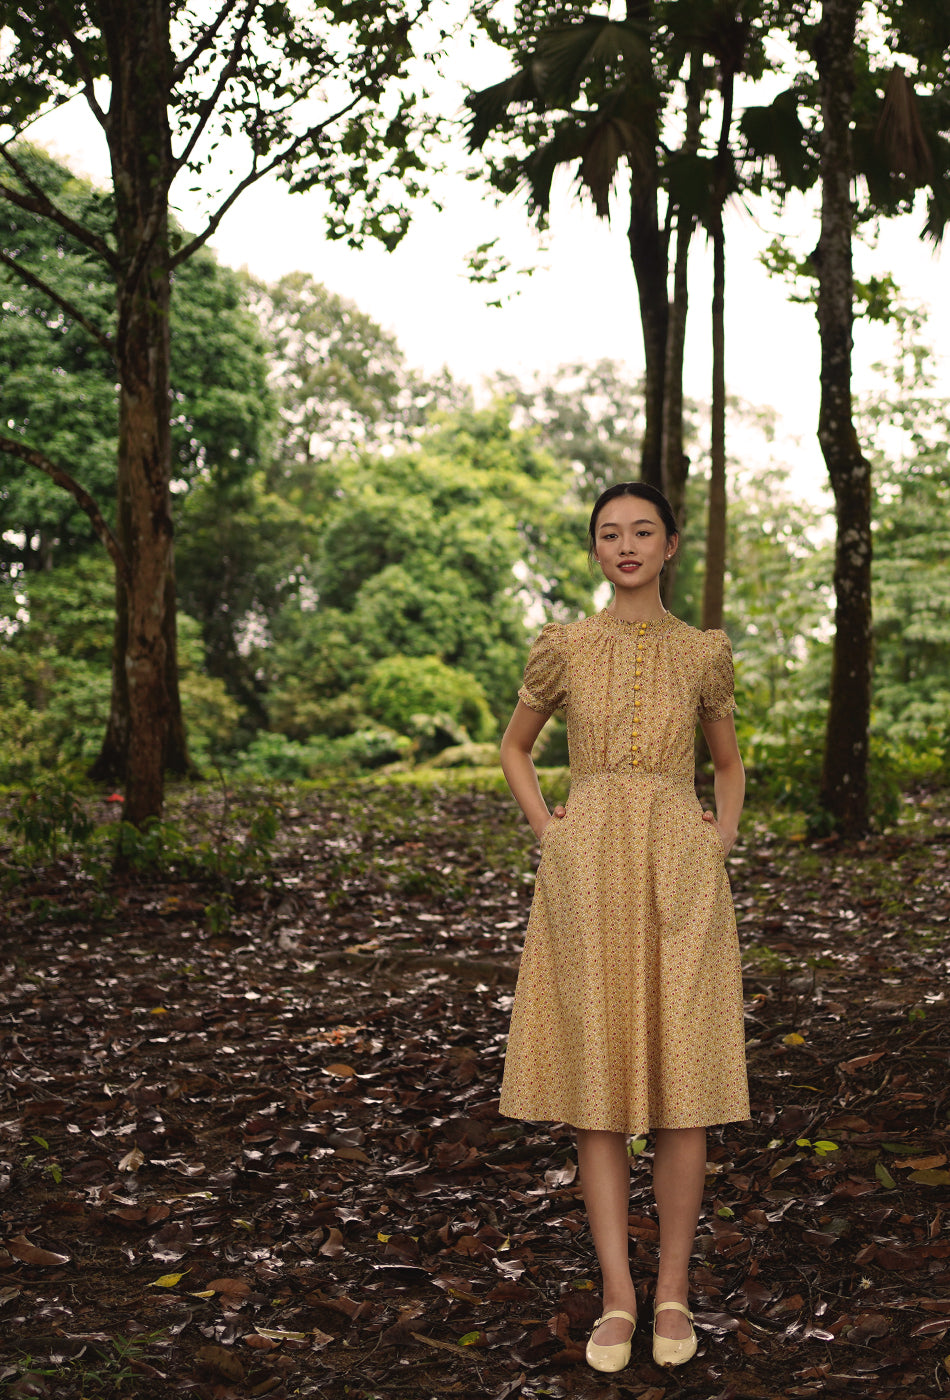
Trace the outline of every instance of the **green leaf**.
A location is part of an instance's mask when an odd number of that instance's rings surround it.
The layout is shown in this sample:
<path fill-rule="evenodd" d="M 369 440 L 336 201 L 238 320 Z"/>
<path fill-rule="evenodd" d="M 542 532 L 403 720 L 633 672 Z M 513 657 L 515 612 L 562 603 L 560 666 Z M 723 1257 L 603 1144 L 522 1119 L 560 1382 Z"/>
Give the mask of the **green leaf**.
<path fill-rule="evenodd" d="M 930 1168 L 911 1172 L 908 1179 L 923 1185 L 936 1186 L 943 1186 L 950 1185 L 950 1170 L 944 1169 Z"/>
<path fill-rule="evenodd" d="M 875 1166 L 875 1175 L 878 1180 L 886 1189 L 891 1190 L 896 1189 L 896 1182 L 882 1162 L 878 1162 Z"/>

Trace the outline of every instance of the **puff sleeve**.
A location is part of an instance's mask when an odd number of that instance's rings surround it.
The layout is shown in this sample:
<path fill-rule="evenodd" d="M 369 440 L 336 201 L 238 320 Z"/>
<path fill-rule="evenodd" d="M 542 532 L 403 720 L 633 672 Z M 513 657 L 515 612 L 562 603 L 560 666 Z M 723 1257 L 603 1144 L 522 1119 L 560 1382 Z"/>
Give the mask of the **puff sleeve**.
<path fill-rule="evenodd" d="M 734 690 L 734 673 L 731 643 L 725 631 L 714 630 L 705 634 L 710 646 L 702 681 L 698 711 L 699 719 L 704 722 L 711 722 L 725 718 L 735 709 Z"/>
<path fill-rule="evenodd" d="M 532 710 L 548 716 L 564 706 L 567 694 L 567 662 L 565 629 L 561 624 L 549 623 L 544 627 L 532 646 L 524 672 L 524 682 L 518 693 L 519 699 Z"/>

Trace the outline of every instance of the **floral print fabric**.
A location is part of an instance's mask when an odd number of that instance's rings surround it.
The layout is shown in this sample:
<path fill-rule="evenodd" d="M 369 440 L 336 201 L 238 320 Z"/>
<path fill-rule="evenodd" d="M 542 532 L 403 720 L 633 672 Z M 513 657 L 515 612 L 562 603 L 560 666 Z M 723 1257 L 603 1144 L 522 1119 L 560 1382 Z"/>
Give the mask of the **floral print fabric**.
<path fill-rule="evenodd" d="M 505 1116 L 628 1133 L 738 1121 L 749 1117 L 738 940 L 722 846 L 715 828 L 705 821 L 694 788 L 695 723 L 723 718 L 734 708 L 731 647 L 724 632 L 700 632 L 668 614 L 657 622 L 627 623 L 605 612 L 576 623 L 546 625 L 530 652 L 520 699 L 542 714 L 566 710 L 572 785 L 564 818 L 551 820 L 541 838 L 541 859 L 513 1008 L 500 1107 Z"/>

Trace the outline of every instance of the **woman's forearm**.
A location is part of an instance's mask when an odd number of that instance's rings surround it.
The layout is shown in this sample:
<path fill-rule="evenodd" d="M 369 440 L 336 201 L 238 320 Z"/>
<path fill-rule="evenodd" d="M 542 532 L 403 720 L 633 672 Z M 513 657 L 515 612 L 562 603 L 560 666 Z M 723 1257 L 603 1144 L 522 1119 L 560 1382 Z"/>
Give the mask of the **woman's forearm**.
<path fill-rule="evenodd" d="M 541 792 L 536 770 L 530 753 L 508 740 L 507 735 L 501 746 L 501 766 L 507 782 L 526 819 L 536 836 L 540 836 L 551 815 Z"/>
<path fill-rule="evenodd" d="M 716 811 L 716 822 L 722 836 L 730 848 L 737 836 L 745 792 L 745 774 L 741 760 L 736 756 L 735 760 L 715 768 L 714 788 Z"/>

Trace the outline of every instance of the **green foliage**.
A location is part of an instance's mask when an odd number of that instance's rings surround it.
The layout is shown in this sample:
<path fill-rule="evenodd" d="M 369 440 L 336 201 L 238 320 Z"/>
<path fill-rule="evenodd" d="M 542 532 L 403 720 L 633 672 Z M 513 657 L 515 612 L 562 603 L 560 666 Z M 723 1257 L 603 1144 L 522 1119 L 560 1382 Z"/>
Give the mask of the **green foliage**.
<path fill-rule="evenodd" d="M 0 653 L 0 698 L 5 720 L 0 737 L 0 782 L 28 782 L 58 766 L 86 766 L 96 755 L 109 706 L 114 596 L 111 565 L 105 555 L 93 554 L 49 571 L 20 574 L 6 608 L 0 612 L 0 624 L 7 636 Z M 204 669 L 199 624 L 179 614 L 179 653 L 182 699 L 196 762 L 204 764 L 227 749 L 238 729 L 241 714 L 220 680 L 209 677 Z"/>
<path fill-rule="evenodd" d="M 51 778 L 38 787 L 27 792 L 20 798 L 6 824 L 11 832 L 21 840 L 28 854 L 55 859 L 62 847 L 71 847 L 84 842 L 92 832 L 93 826 L 81 802 L 61 778 Z"/>
<path fill-rule="evenodd" d="M 406 758 L 413 747 L 411 738 L 377 725 L 361 728 L 352 733 L 335 738 L 314 737 L 306 742 L 293 741 L 282 734 L 260 732 L 242 753 L 237 755 L 235 761 L 243 775 L 287 782 L 316 777 L 325 770 L 351 772 L 379 767 Z"/>
<path fill-rule="evenodd" d="M 495 725 L 482 688 L 472 676 L 459 669 L 446 666 L 437 656 L 412 657 L 396 655 L 376 663 L 370 671 L 363 689 L 364 702 L 367 713 L 401 733 L 418 732 L 428 737 L 427 729 L 447 729 L 456 743 L 485 741 L 493 734 Z M 435 725 L 426 725 L 425 720 L 436 721 Z"/>

